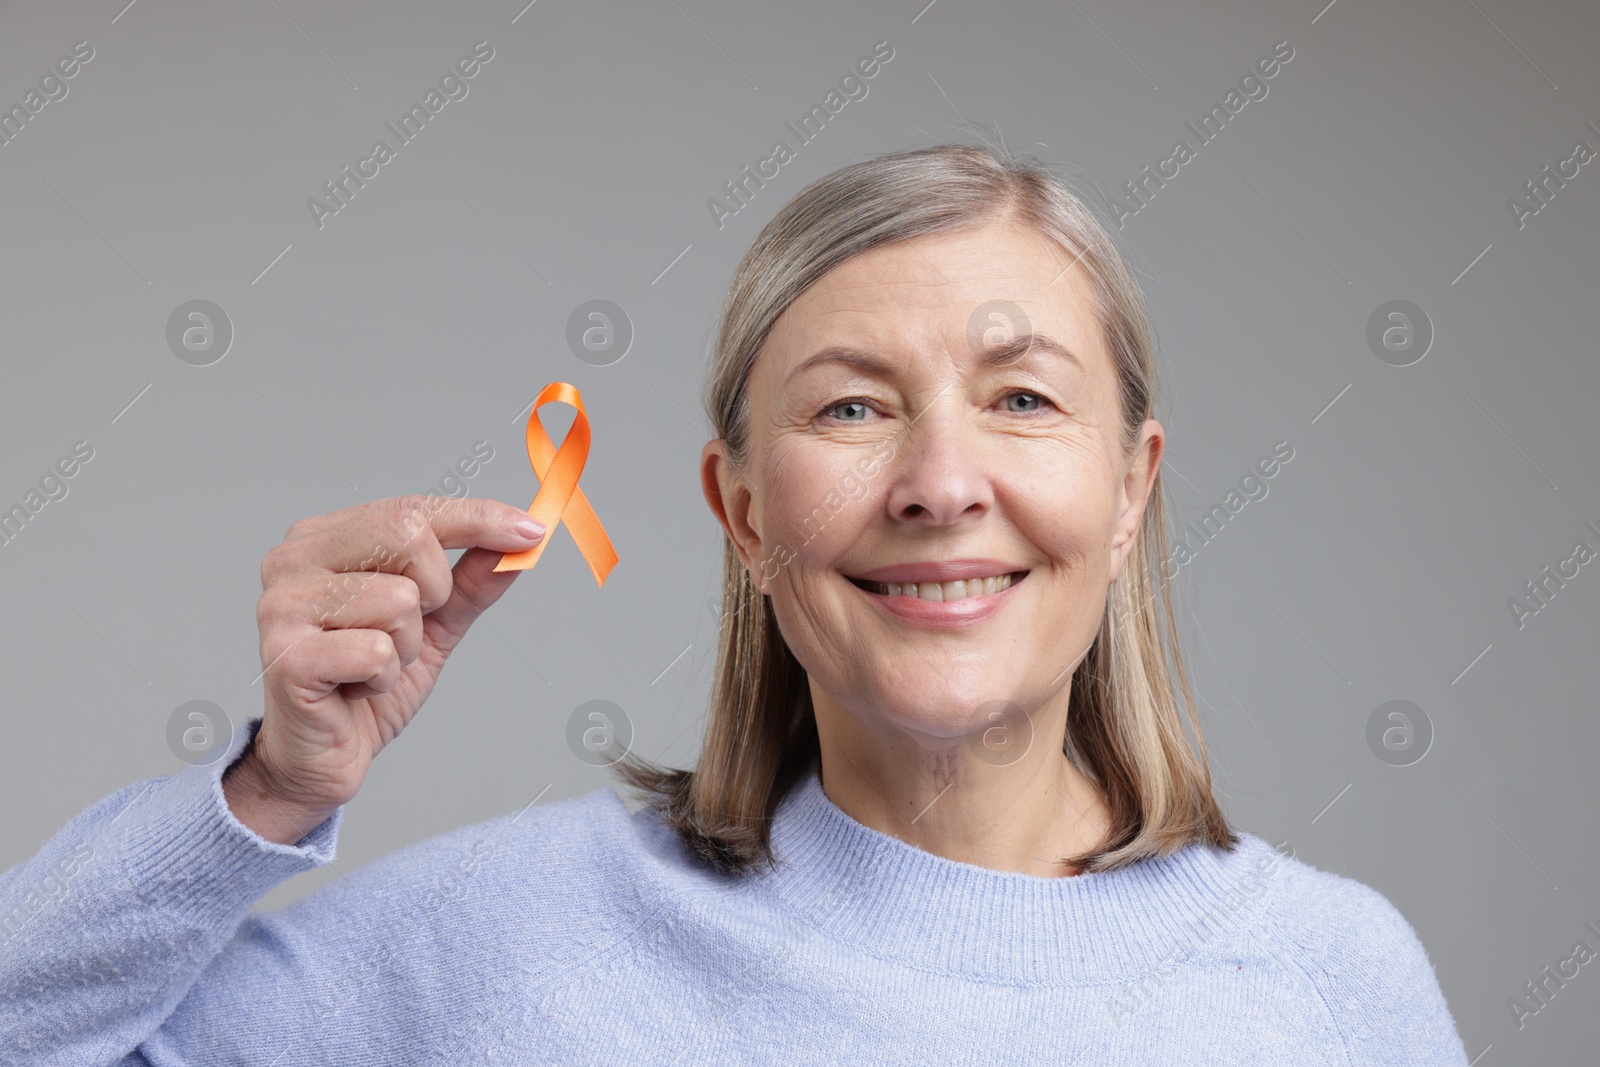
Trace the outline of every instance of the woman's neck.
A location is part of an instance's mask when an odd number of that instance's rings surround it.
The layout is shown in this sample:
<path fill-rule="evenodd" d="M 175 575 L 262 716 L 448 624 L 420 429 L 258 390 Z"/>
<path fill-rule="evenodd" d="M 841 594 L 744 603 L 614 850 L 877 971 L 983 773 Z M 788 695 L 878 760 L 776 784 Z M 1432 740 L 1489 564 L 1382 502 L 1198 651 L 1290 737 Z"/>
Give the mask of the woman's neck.
<path fill-rule="evenodd" d="M 990 763 L 966 748 L 936 752 L 905 746 L 898 751 L 875 746 L 843 748 L 818 722 L 822 742 L 820 779 L 827 797 L 854 821 L 941 857 L 991 869 L 1049 878 L 1081 873 L 1063 860 L 1100 847 L 1110 830 L 1110 812 L 1097 785 L 1067 759 L 1059 744 L 1049 744 L 1041 732 L 1028 752 L 1014 762 Z"/>

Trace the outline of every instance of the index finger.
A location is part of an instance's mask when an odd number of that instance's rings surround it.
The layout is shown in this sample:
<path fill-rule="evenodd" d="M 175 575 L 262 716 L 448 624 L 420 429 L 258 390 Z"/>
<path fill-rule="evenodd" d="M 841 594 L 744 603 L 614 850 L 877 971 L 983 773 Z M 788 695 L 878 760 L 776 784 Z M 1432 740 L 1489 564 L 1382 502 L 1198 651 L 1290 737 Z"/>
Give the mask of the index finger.
<path fill-rule="evenodd" d="M 433 516 L 439 515 L 455 501 L 466 499 L 448 497 L 431 493 L 364 501 L 327 513 L 304 517 L 291 524 L 284 535 L 284 540 L 293 540 L 320 533 L 353 520 L 369 516 L 375 508 L 401 507 L 414 522 L 426 522 Z"/>
<path fill-rule="evenodd" d="M 424 615 L 447 602 L 452 592 L 452 573 L 445 549 L 478 547 L 505 552 L 524 550 L 536 541 L 515 530 L 516 523 L 529 519 L 525 511 L 499 501 L 414 495 L 374 501 L 315 518 L 268 554 L 262 569 L 269 580 L 286 571 L 302 573 L 310 568 L 334 573 L 369 570 L 401 574 L 417 583 Z"/>
<path fill-rule="evenodd" d="M 426 522 L 443 549 L 481 547 L 504 552 L 522 551 L 530 546 L 530 538 L 515 529 L 517 523 L 532 521 L 529 510 L 488 498 L 455 498 L 440 496 L 400 497 L 406 508 L 406 520 Z"/>

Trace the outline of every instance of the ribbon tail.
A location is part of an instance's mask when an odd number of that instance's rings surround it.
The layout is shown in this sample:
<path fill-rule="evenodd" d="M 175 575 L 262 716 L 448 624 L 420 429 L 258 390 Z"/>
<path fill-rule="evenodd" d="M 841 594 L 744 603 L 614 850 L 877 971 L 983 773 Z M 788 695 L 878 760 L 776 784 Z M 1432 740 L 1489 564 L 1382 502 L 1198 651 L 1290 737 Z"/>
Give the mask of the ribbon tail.
<path fill-rule="evenodd" d="M 602 589 L 607 577 L 619 560 L 618 556 L 601 523 L 580 488 L 575 489 L 563 519 L 597 582 Z"/>

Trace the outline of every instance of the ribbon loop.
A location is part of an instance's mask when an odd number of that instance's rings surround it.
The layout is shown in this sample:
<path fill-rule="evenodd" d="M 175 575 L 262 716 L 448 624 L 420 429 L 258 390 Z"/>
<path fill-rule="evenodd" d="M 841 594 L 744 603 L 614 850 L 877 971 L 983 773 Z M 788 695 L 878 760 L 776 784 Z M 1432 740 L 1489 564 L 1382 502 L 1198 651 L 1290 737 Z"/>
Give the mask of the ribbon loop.
<path fill-rule="evenodd" d="M 541 486 L 528 510 L 531 518 L 545 527 L 547 535 L 533 548 L 503 555 L 494 572 L 531 569 L 537 562 L 559 523 L 565 523 L 600 587 L 619 559 L 604 529 L 578 484 L 587 459 L 591 440 L 590 426 L 577 387 L 565 382 L 551 382 L 537 396 L 526 426 L 527 454 Z M 559 450 L 555 449 L 538 418 L 539 407 L 551 402 L 564 403 L 576 409 L 576 416 Z"/>

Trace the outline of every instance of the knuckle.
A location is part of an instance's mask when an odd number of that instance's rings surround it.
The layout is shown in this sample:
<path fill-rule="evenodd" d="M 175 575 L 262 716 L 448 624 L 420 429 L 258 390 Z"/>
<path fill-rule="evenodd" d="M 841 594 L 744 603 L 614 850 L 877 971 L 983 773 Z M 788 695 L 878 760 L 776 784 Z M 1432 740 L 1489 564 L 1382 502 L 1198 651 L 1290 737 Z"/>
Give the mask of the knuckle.
<path fill-rule="evenodd" d="M 261 569 L 261 580 L 264 591 L 277 582 L 288 568 L 288 560 L 290 553 L 286 542 L 280 542 L 265 553 L 262 560 Z"/>
<path fill-rule="evenodd" d="M 469 506 L 473 509 L 470 513 L 482 526 L 487 527 L 500 525 L 529 517 L 528 508 L 516 506 L 502 501 L 486 497 L 476 497 L 463 502 L 463 506 Z"/>
<path fill-rule="evenodd" d="M 260 655 L 264 666 L 263 675 L 273 682 L 302 677 L 305 648 L 281 638 L 270 638 L 264 634 L 261 640 Z"/>
<path fill-rule="evenodd" d="M 327 619 L 340 613 L 354 597 L 354 591 L 331 575 L 323 579 L 317 592 L 309 601 L 308 610 L 319 625 L 325 623 Z"/>
<path fill-rule="evenodd" d="M 419 536 L 427 527 L 420 497 L 415 495 L 391 498 L 386 502 L 385 515 L 385 525 L 397 540 L 392 544 L 397 554 L 405 554 L 408 548 L 416 543 Z"/>
<path fill-rule="evenodd" d="M 400 601 L 402 611 L 408 616 L 420 613 L 423 605 L 423 598 L 421 588 L 416 582 L 409 578 L 402 577 L 397 584 L 397 594 Z"/>
<path fill-rule="evenodd" d="M 426 515 L 428 506 L 428 498 L 422 494 L 408 494 L 403 496 L 392 498 L 392 505 L 394 510 L 407 517 L 415 516 L 421 517 Z"/>
<path fill-rule="evenodd" d="M 389 542 L 388 536 L 373 538 L 370 553 L 360 562 L 360 570 L 365 571 L 370 570 L 374 573 L 382 571 L 393 564 L 397 557 L 397 552 Z"/>
<path fill-rule="evenodd" d="M 277 617 L 277 610 L 276 597 L 272 590 L 264 590 L 262 594 L 258 599 L 256 607 L 256 619 L 258 630 L 264 631 L 272 625 Z"/>
<path fill-rule="evenodd" d="M 430 520 L 436 519 L 449 511 L 459 512 L 463 509 L 474 509 L 478 502 L 472 498 L 456 498 L 441 494 L 436 494 L 431 496 L 425 496 L 423 510 Z M 475 511 L 467 511 L 466 514 L 475 514 Z"/>
<path fill-rule="evenodd" d="M 420 615 L 427 615 L 443 607 L 449 600 L 450 594 L 447 590 L 443 595 L 420 598 L 417 610 Z"/>

